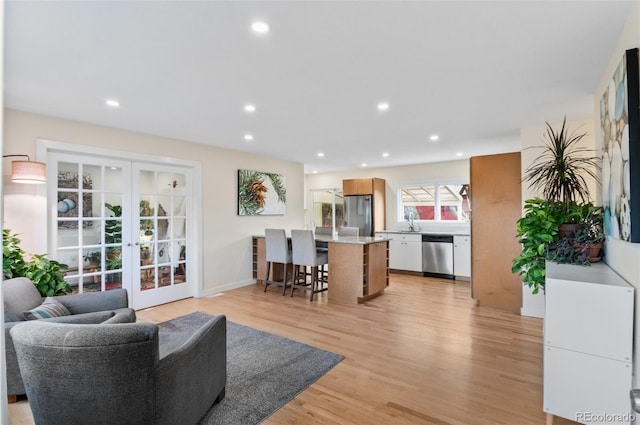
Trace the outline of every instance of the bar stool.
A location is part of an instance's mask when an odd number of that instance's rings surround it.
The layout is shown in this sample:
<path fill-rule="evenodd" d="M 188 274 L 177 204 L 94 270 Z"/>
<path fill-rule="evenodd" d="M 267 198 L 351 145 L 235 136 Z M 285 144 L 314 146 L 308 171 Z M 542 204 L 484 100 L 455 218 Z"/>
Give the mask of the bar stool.
<path fill-rule="evenodd" d="M 291 295 L 292 297 L 295 289 L 303 289 L 311 291 L 310 299 L 312 302 L 315 293 L 326 291 L 328 287 L 324 287 L 325 279 L 319 278 L 318 267 L 328 263 L 328 257 L 327 253 L 317 251 L 316 249 L 314 233 L 310 230 L 292 230 L 292 257 L 294 268 L 294 279 L 291 286 Z M 299 270 L 300 266 L 311 267 L 311 283 L 307 285 L 306 278 L 306 274 L 303 273 L 304 279 L 304 284 L 297 283 L 300 277 Z"/>
<path fill-rule="evenodd" d="M 316 226 L 315 231 L 315 235 L 333 236 L 333 227 L 326 227 Z M 328 242 L 322 241 L 316 241 L 316 249 L 318 253 L 328 253 Z M 322 265 L 320 268 L 322 275 L 322 280 L 327 281 L 328 277 L 328 271 L 326 266 Z"/>
<path fill-rule="evenodd" d="M 286 234 L 284 229 L 265 229 L 266 251 L 266 266 L 265 287 L 264 292 L 266 292 L 269 285 L 274 285 L 283 286 L 282 295 L 285 295 L 286 291 L 288 270 L 288 264 L 292 264 L 292 254 L 289 249 Z M 268 280 L 272 263 L 284 264 L 284 277 L 282 282 Z"/>
<path fill-rule="evenodd" d="M 359 228 L 357 227 L 342 227 L 338 229 L 338 235 L 341 236 L 359 236 Z"/>

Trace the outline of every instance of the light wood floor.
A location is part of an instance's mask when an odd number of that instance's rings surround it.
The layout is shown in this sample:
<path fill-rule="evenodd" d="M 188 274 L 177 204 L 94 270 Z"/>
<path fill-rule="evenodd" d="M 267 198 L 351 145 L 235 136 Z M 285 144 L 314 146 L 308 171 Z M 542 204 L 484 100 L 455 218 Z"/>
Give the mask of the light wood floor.
<path fill-rule="evenodd" d="M 276 287 L 270 287 L 266 294 L 261 286 L 245 287 L 209 298 L 189 299 L 137 312 L 139 321 L 160 322 L 194 311 L 226 315 L 229 320 L 344 355 L 346 359 L 269 418 L 264 424 L 355 424 L 510 425 L 545 424 L 545 416 L 542 410 L 542 320 L 476 306 L 470 295 L 469 283 L 394 274 L 384 295 L 361 305 L 351 306 L 328 304 L 326 292 L 312 303 L 299 291 L 293 298 L 281 296 Z M 9 406 L 10 424 L 33 424 L 27 401 L 20 401 Z M 555 424 L 573 424 L 557 417 Z"/>

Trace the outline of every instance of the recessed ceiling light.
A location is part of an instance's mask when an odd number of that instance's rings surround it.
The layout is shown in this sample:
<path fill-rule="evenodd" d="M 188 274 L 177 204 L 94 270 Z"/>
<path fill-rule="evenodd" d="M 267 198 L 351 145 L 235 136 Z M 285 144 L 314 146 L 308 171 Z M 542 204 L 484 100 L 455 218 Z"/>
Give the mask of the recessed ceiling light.
<path fill-rule="evenodd" d="M 265 34 L 269 32 L 270 30 L 270 25 L 263 21 L 254 21 L 251 25 L 251 27 L 252 31 L 258 34 Z"/>
<path fill-rule="evenodd" d="M 319 172 L 317 170 L 313 170 L 313 174 L 317 174 Z"/>
<path fill-rule="evenodd" d="M 368 165 L 366 163 L 362 163 L 361 165 L 362 167 L 366 167 Z"/>
<path fill-rule="evenodd" d="M 249 141 L 253 140 L 254 138 L 252 134 L 245 134 L 244 136 L 244 140 Z"/>
<path fill-rule="evenodd" d="M 456 156 L 461 157 L 459 156 L 463 156 L 463 153 L 462 152 L 458 152 L 457 154 L 456 152 Z"/>
<path fill-rule="evenodd" d="M 320 157 L 324 157 L 324 153 L 322 152 L 320 152 L 316 154 L 318 155 L 316 156 Z"/>
<path fill-rule="evenodd" d="M 244 111 L 247 112 L 251 113 L 256 111 L 256 106 L 252 104 L 246 104 L 244 107 Z"/>
<path fill-rule="evenodd" d="M 115 108 L 119 107 L 120 105 L 119 101 L 118 101 L 114 99 L 109 99 L 105 101 L 106 105 L 110 107 Z"/>
<path fill-rule="evenodd" d="M 388 152 L 384 152 L 382 155 L 382 157 L 389 157 L 389 153 Z"/>
<path fill-rule="evenodd" d="M 439 136 L 436 134 L 432 134 L 434 135 L 431 135 L 429 139 L 432 141 L 437 141 L 439 140 Z"/>
<path fill-rule="evenodd" d="M 385 111 L 389 110 L 390 106 L 389 103 L 385 102 L 380 102 L 379 104 L 378 102 L 377 109 L 380 111 Z"/>

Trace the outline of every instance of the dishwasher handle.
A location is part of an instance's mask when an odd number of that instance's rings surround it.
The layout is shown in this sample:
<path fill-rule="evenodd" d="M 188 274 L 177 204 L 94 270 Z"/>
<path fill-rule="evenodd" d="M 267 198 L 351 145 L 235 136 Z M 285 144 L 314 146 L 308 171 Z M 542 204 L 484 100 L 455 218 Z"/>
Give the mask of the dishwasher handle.
<path fill-rule="evenodd" d="M 422 242 L 427 242 L 448 243 L 453 243 L 453 235 L 435 234 L 423 234 L 422 237 Z"/>

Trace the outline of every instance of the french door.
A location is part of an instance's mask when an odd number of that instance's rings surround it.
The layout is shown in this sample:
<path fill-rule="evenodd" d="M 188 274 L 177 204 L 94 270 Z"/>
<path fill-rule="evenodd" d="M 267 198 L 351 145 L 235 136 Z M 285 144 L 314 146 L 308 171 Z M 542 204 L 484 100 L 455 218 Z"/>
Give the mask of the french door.
<path fill-rule="evenodd" d="M 132 197 L 139 208 L 134 208 L 134 227 L 137 232 L 134 238 L 134 262 L 141 265 L 133 289 L 135 307 L 140 308 L 156 305 L 191 296 L 193 292 L 192 285 L 189 286 L 187 253 L 189 252 L 187 233 L 191 195 L 191 174 L 184 168 L 135 163 L 133 167 Z"/>
<path fill-rule="evenodd" d="M 186 259 L 189 249 L 188 226 L 191 208 L 191 172 L 190 168 L 128 161 L 115 158 L 64 153 L 48 153 L 48 201 L 51 226 L 49 251 L 55 259 L 64 264 L 65 279 L 72 287 L 74 294 L 122 288 L 128 289 L 131 307 L 139 309 L 192 296 L 194 285 L 188 279 L 190 266 L 194 263 Z"/>

